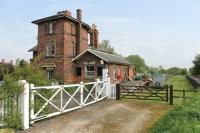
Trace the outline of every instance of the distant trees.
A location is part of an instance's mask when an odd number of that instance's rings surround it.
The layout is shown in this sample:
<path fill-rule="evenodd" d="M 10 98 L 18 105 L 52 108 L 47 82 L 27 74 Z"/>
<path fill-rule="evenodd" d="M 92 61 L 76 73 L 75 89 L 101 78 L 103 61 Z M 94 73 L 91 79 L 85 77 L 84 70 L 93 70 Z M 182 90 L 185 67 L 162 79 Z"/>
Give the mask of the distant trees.
<path fill-rule="evenodd" d="M 194 75 L 200 75 L 200 54 L 198 54 L 198 56 L 197 54 L 192 62 L 193 63 L 193 67 L 191 68 L 190 69 L 191 74 Z"/>
<path fill-rule="evenodd" d="M 136 69 L 137 72 L 141 73 L 141 72 L 145 73 L 149 71 L 149 69 L 145 62 L 143 58 L 138 55 L 129 55 L 127 58 L 127 60 L 131 63 L 135 65 Z"/>
<path fill-rule="evenodd" d="M 98 49 L 112 54 L 117 54 L 114 49 L 115 48 L 111 46 L 109 40 L 102 40 L 102 42 L 100 44 Z"/>
<path fill-rule="evenodd" d="M 186 75 L 187 73 L 187 69 L 185 68 L 173 67 L 166 70 L 167 75 L 168 74 L 173 75 Z"/>
<path fill-rule="evenodd" d="M 5 74 L 9 74 L 13 72 L 14 70 L 14 66 L 10 63 L 4 63 L 0 64 L 0 81 L 4 80 L 3 79 L 3 77 Z"/>

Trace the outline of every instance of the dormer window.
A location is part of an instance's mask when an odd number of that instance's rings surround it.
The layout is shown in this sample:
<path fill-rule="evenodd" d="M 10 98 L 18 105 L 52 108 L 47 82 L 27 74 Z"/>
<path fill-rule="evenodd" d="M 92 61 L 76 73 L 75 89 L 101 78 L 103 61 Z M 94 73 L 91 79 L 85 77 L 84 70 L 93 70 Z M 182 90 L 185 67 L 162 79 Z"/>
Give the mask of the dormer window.
<path fill-rule="evenodd" d="M 55 41 L 49 41 L 51 42 L 47 42 L 46 45 L 46 56 L 55 56 L 55 49 L 56 48 L 55 44 L 56 46 Z"/>

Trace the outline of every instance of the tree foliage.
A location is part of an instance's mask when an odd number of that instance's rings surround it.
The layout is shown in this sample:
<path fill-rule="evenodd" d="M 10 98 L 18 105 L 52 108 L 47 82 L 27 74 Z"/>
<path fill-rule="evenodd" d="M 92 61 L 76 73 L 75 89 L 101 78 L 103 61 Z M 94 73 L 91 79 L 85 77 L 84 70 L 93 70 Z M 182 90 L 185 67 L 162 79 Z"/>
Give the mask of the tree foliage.
<path fill-rule="evenodd" d="M 187 73 L 187 69 L 185 68 L 173 67 L 166 70 L 167 75 L 168 74 L 173 75 L 186 75 Z"/>
<path fill-rule="evenodd" d="M 193 61 L 192 60 L 193 66 L 190 70 L 191 74 L 194 75 L 200 75 L 200 54 L 196 55 Z"/>
<path fill-rule="evenodd" d="M 98 49 L 112 54 L 117 54 L 114 49 L 110 44 L 109 40 L 102 40 L 101 44 L 100 44 Z"/>
<path fill-rule="evenodd" d="M 23 87 L 17 82 L 20 80 L 25 80 L 30 83 L 34 84 L 36 86 L 41 86 L 48 85 L 50 81 L 47 78 L 45 74 L 39 67 L 35 61 L 34 61 L 31 63 L 29 63 L 23 60 L 22 60 L 18 62 L 16 66 L 14 66 L 14 71 L 11 73 L 7 73 L 5 74 L 3 79 L 3 83 L 0 87 L 0 102 L 3 101 L 4 105 L 5 114 L 3 118 L 4 123 L 9 127 L 13 127 L 17 129 L 20 129 L 22 126 L 21 116 L 18 110 L 18 105 L 17 107 L 18 100 L 18 96 L 22 93 L 23 89 Z"/>
<path fill-rule="evenodd" d="M 0 64 L 0 81 L 4 80 L 3 79 L 3 76 L 6 74 L 11 74 L 14 70 L 14 66 L 11 64 Z"/>
<path fill-rule="evenodd" d="M 135 65 L 136 69 L 137 72 L 141 73 L 141 72 L 145 73 L 149 71 L 149 69 L 145 62 L 143 58 L 138 55 L 129 55 L 127 58 L 127 60 L 131 63 Z"/>

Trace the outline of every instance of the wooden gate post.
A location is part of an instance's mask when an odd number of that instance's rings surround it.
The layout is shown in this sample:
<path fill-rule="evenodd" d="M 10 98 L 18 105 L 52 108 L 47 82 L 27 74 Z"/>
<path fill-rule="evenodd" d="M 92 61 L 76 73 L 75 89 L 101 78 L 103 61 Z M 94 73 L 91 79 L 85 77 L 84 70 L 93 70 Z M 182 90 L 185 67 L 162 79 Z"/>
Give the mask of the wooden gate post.
<path fill-rule="evenodd" d="M 116 100 L 120 100 L 120 84 L 116 84 Z"/>
<path fill-rule="evenodd" d="M 173 105 L 173 85 L 170 85 L 170 105 Z"/>
<path fill-rule="evenodd" d="M 169 87 L 170 86 L 166 85 L 164 87 L 166 90 L 166 102 L 168 102 L 169 96 Z"/>

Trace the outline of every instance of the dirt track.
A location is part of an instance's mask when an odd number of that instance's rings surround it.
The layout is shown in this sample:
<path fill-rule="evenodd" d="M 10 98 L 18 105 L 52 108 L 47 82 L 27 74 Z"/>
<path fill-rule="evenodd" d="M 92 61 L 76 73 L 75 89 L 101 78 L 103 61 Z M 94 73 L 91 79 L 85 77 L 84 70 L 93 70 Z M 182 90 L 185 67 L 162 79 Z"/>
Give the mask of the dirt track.
<path fill-rule="evenodd" d="M 151 104 L 143 103 L 140 101 L 134 101 L 132 100 L 126 101 L 104 100 L 104 101 L 88 106 L 81 110 L 81 109 L 67 113 L 63 115 L 50 119 L 40 122 L 34 124 L 29 130 L 25 131 L 27 133 L 123 133 L 144 133 L 148 131 L 148 130 L 158 118 L 166 112 L 170 107 L 166 104 Z"/>

